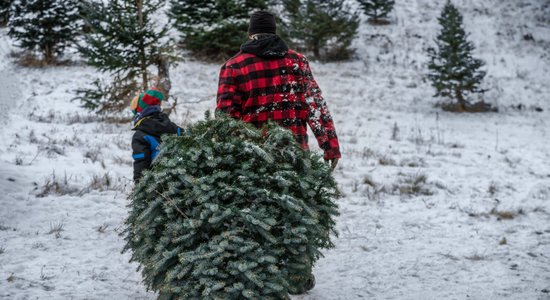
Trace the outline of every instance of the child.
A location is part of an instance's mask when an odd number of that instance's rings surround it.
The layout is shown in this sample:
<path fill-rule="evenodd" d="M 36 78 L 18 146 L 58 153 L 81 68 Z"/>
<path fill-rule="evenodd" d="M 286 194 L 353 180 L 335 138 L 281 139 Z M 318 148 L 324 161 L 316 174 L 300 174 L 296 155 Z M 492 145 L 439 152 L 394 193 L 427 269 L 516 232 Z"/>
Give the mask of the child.
<path fill-rule="evenodd" d="M 161 111 L 161 103 L 164 99 L 164 95 L 158 89 L 154 88 L 144 92 L 137 96 L 132 100 L 130 108 L 135 116 L 133 123 L 133 129 L 135 132 L 132 138 L 132 144 L 134 164 L 134 181 L 136 182 L 142 177 L 142 172 L 150 167 L 152 162 L 159 153 L 158 147 L 161 142 L 161 135 L 168 134 L 175 134 L 180 135 L 184 131 L 171 121 L 168 116 Z"/>

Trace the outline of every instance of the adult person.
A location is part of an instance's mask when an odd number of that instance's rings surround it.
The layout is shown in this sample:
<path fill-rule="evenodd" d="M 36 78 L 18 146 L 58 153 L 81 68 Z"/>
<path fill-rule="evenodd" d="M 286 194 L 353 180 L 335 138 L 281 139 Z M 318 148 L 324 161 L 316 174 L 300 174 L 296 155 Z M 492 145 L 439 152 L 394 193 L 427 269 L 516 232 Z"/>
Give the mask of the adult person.
<path fill-rule="evenodd" d="M 298 142 L 304 149 L 308 149 L 307 124 L 311 128 L 320 147 L 324 152 L 324 159 L 330 162 L 332 168 L 335 168 L 341 156 L 337 137 L 333 121 L 319 87 L 314 79 L 307 60 L 302 54 L 290 49 L 287 45 L 276 33 L 276 23 L 274 15 L 265 11 L 259 11 L 251 14 L 248 32 L 249 38 L 247 42 L 242 45 L 240 51 L 222 66 L 219 78 L 219 84 L 217 96 L 217 110 L 227 113 L 231 116 L 260 127 L 269 120 L 274 121 L 293 132 Z M 315 283 L 312 273 L 308 278 L 291 277 L 291 283 L 290 292 L 294 294 L 302 293 L 312 288 Z M 311 269 L 311 262 L 305 262 Z"/>

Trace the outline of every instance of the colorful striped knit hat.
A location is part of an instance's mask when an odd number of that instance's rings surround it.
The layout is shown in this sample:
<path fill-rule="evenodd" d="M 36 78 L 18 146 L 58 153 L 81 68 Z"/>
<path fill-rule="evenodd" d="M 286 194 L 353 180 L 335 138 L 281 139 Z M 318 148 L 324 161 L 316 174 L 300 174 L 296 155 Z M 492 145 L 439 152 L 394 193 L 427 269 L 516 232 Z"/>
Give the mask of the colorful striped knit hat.
<path fill-rule="evenodd" d="M 163 93 L 156 88 L 149 89 L 142 93 L 135 97 L 131 102 L 130 107 L 131 111 L 135 114 L 139 113 L 149 106 L 160 105 L 164 98 Z"/>

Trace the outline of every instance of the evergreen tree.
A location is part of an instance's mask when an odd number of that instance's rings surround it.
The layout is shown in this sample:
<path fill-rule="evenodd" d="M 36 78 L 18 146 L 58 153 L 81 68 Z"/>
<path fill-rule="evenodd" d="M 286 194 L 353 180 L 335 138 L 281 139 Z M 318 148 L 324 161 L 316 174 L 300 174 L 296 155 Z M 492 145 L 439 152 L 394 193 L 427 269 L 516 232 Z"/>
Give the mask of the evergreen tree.
<path fill-rule="evenodd" d="M 357 0 L 363 9 L 364 14 L 370 17 L 370 22 L 374 24 L 382 24 L 386 23 L 381 19 L 387 18 L 387 16 L 393 9 L 395 2 L 394 0 Z"/>
<path fill-rule="evenodd" d="M 172 43 L 168 36 L 168 26 L 159 26 L 153 19 L 163 5 L 165 1 L 161 0 L 110 0 L 105 3 L 104 1 L 95 1 L 87 2 L 82 9 L 87 26 L 91 32 L 85 36 L 85 42 L 79 49 L 83 56 L 87 59 L 89 64 L 104 72 L 108 72 L 115 76 L 112 83 L 107 85 L 95 80 L 93 90 L 78 90 L 79 95 L 78 99 L 82 100 L 86 107 L 102 111 L 117 110 L 125 106 L 138 90 L 146 90 L 151 85 L 158 85 L 159 78 L 163 74 L 168 72 L 169 65 L 176 60 Z M 156 66 L 159 72 L 159 76 L 155 78 L 149 71 L 150 66 Z M 165 87 L 159 86 L 168 98 L 169 82 Z"/>
<path fill-rule="evenodd" d="M 241 121 L 226 117 L 212 119 L 207 116 L 206 120 L 191 126 L 183 137 L 166 136 L 151 170 L 145 172 L 131 196 L 130 212 L 126 222 L 125 238 L 127 242 L 125 250 L 132 250 L 132 260 L 140 263 L 145 282 L 152 290 L 159 291 L 162 299 L 284 299 L 295 276 L 309 276 L 312 264 L 321 256 L 320 249 L 334 247 L 329 237 L 334 231 L 334 216 L 338 214 L 335 202 L 337 190 L 330 168 L 319 155 L 304 151 L 300 148 L 291 132 L 271 123 L 261 130 Z"/>
<path fill-rule="evenodd" d="M 8 34 L 18 42 L 20 47 L 30 51 L 39 51 L 42 55 L 45 62 L 49 64 L 55 62 L 57 56 L 61 55 L 66 47 L 75 41 L 79 29 L 81 24 L 80 19 L 77 0 L 17 0 L 12 3 L 10 12 L 9 29 Z"/>
<path fill-rule="evenodd" d="M 0 0 L 0 26 L 6 26 L 8 22 L 9 18 L 9 11 L 12 0 Z"/>
<path fill-rule="evenodd" d="M 283 0 L 284 13 L 284 17 L 287 21 L 283 27 L 283 37 L 290 43 L 293 48 L 312 54 L 317 59 L 335 60 L 350 58 L 354 51 L 349 48 L 352 42 L 357 33 L 359 22 L 359 17 L 358 13 L 353 11 L 347 6 L 343 0 L 329 0 L 325 1 L 317 0 Z"/>
<path fill-rule="evenodd" d="M 170 0 L 171 6 L 168 15 L 174 22 L 174 26 L 181 34 L 181 42 L 184 47 L 189 50 L 195 55 L 199 57 L 212 59 L 227 58 L 236 54 L 239 50 L 242 43 L 246 41 L 249 17 L 253 11 L 267 9 L 267 0 Z"/>
<path fill-rule="evenodd" d="M 467 94 L 484 92 L 479 86 L 486 73 L 479 69 L 484 65 L 483 61 L 472 57 L 472 52 L 474 48 L 473 44 L 466 40 L 467 36 L 463 28 L 462 17 L 458 10 L 449 0 L 444 7 L 442 14 L 438 19 L 442 28 L 436 40 L 437 50 L 432 48 L 427 50 L 432 61 L 428 65 L 430 72 L 428 76 L 437 92 L 435 96 L 439 96 L 448 97 L 457 101 L 459 106 L 459 110 L 464 111 L 470 103 L 467 100 Z"/>

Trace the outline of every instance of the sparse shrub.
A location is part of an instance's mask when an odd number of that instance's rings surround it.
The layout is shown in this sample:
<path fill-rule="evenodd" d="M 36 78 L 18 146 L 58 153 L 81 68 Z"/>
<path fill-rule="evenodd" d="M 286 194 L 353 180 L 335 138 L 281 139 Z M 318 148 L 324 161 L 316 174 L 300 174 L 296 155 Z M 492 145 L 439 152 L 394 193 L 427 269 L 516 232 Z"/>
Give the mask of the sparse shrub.
<path fill-rule="evenodd" d="M 361 153 L 361 157 L 364 159 L 368 159 L 376 155 L 376 152 L 370 148 L 366 147 L 364 147 Z"/>
<path fill-rule="evenodd" d="M 44 145 L 40 145 L 38 148 L 40 152 L 45 152 L 47 157 L 49 158 L 53 158 L 57 156 L 57 155 L 64 156 L 65 154 L 65 149 L 62 147 L 53 143 L 53 141 L 50 141 L 50 144 Z"/>
<path fill-rule="evenodd" d="M 497 218 L 497 220 L 510 220 L 515 218 L 519 213 L 520 212 L 516 212 L 505 210 L 500 210 L 496 208 L 492 208 L 494 209 L 491 209 L 490 214 L 496 216 Z"/>
<path fill-rule="evenodd" d="M 36 242 L 31 245 L 31 249 L 41 249 L 45 248 L 45 245 L 41 242 Z"/>
<path fill-rule="evenodd" d="M 106 173 L 102 175 L 93 175 L 91 180 L 87 188 L 89 190 L 106 191 L 115 189 L 114 188 L 113 180 L 111 177 L 108 173 Z"/>
<path fill-rule="evenodd" d="M 92 273 L 91 279 L 95 281 L 100 281 L 102 282 L 107 281 L 107 276 L 105 272 L 103 271 L 98 273 L 97 274 L 95 270 L 93 270 Z"/>
<path fill-rule="evenodd" d="M 66 116 L 64 120 L 68 125 L 78 124 L 82 124 L 95 123 L 102 121 L 104 118 L 99 117 L 98 115 L 82 114 L 76 112 Z M 76 134 L 74 138 L 77 138 Z"/>
<path fill-rule="evenodd" d="M 410 158 L 404 158 L 400 161 L 399 165 L 402 167 L 407 167 L 414 168 L 425 167 L 426 165 L 425 159 L 421 157 L 412 157 Z"/>
<path fill-rule="evenodd" d="M 81 139 L 75 134 L 71 137 L 66 137 L 62 140 L 60 141 L 56 141 L 60 144 L 65 146 L 69 146 L 73 147 L 79 145 L 83 145 L 83 143 Z"/>
<path fill-rule="evenodd" d="M 44 273 L 44 268 L 47 266 L 43 265 L 45 266 L 42 266 L 41 270 L 40 279 L 43 281 L 45 281 L 53 279 L 56 276 L 50 276 L 46 275 L 45 271 Z M 56 238 L 59 238 L 60 236 L 59 234 L 59 237 L 56 233 Z M 48 290 L 48 288 L 45 289 Z"/>
<path fill-rule="evenodd" d="M 31 130 L 29 133 L 29 142 L 33 144 L 39 143 L 39 141 L 36 135 L 34 130 Z"/>
<path fill-rule="evenodd" d="M 101 233 L 105 233 L 109 227 L 109 224 L 105 223 L 104 223 L 96 228 L 97 232 Z"/>
<path fill-rule="evenodd" d="M 399 137 L 400 130 L 397 123 L 395 122 L 392 127 L 392 129 L 391 140 L 395 141 L 399 141 L 400 138 Z"/>
<path fill-rule="evenodd" d="M 490 196 L 494 196 L 497 193 L 498 189 L 497 183 L 493 181 L 494 182 L 491 182 L 488 188 L 488 192 Z"/>
<path fill-rule="evenodd" d="M 90 149 L 85 152 L 84 157 L 88 159 L 93 163 L 95 163 L 99 160 L 101 156 L 101 152 L 100 148 L 92 148 L 94 149 Z"/>
<path fill-rule="evenodd" d="M 56 238 L 60 238 L 61 236 L 61 232 L 64 231 L 65 224 L 61 220 L 61 222 L 54 223 L 50 223 L 50 229 L 47 233 L 48 235 L 50 234 L 54 234 Z"/>
<path fill-rule="evenodd" d="M 382 194 L 386 194 L 389 192 L 388 191 L 385 185 L 378 185 L 376 186 L 372 186 L 368 187 L 364 190 L 363 195 L 367 197 L 367 199 L 371 200 L 372 201 L 379 201 Z"/>
<path fill-rule="evenodd" d="M 377 183 L 373 180 L 372 176 L 368 175 L 365 175 L 363 179 L 363 184 L 366 184 L 372 187 L 376 187 L 377 185 Z"/>
<path fill-rule="evenodd" d="M 434 194 L 427 185 L 427 176 L 422 173 L 416 173 L 414 174 L 402 175 L 401 177 L 394 186 L 394 191 L 399 192 L 400 195 L 408 195 L 412 196 L 423 195 L 429 196 Z"/>
<path fill-rule="evenodd" d="M 133 161 L 129 159 L 116 155 L 112 157 L 113 164 L 114 163 L 118 165 L 126 165 L 131 166 L 133 163 Z"/>
<path fill-rule="evenodd" d="M 519 157 L 511 158 L 507 155 L 508 156 L 505 156 L 504 160 L 508 165 L 510 168 L 514 169 L 521 163 L 522 159 Z"/>
<path fill-rule="evenodd" d="M 476 253 L 474 254 L 469 256 L 465 256 L 466 259 L 473 261 L 479 261 L 484 260 L 487 258 L 483 255 L 481 255 Z"/>
<path fill-rule="evenodd" d="M 427 142 L 425 138 L 421 128 L 419 127 L 415 127 L 417 128 L 412 128 L 409 135 L 408 140 L 418 146 L 425 145 Z"/>
<path fill-rule="evenodd" d="M 388 156 L 384 155 L 384 156 L 379 157 L 379 164 L 383 166 L 391 166 L 396 165 L 396 161 L 392 158 Z"/>
<path fill-rule="evenodd" d="M 38 192 L 36 193 L 36 197 L 45 197 L 52 194 L 59 195 L 69 195 L 78 193 L 78 188 L 68 183 L 72 178 L 67 176 L 66 172 L 62 180 L 59 180 L 54 171 L 51 176 L 47 178 L 42 186 L 38 188 Z"/>

